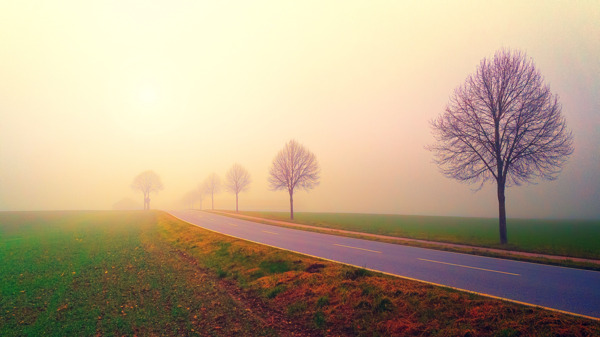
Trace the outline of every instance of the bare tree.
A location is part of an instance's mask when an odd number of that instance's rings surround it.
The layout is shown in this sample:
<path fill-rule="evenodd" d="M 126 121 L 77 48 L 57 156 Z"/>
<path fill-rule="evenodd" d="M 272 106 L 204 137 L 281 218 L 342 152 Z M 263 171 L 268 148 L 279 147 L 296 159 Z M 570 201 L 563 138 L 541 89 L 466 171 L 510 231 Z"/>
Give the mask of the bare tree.
<path fill-rule="evenodd" d="M 191 190 L 184 194 L 184 195 L 181 200 L 181 203 L 186 207 L 190 209 L 194 209 L 194 205 L 196 201 L 200 200 L 200 209 L 201 207 L 201 197 L 200 192 L 196 189 L 192 190 Z"/>
<path fill-rule="evenodd" d="M 142 192 L 144 196 L 144 209 L 146 210 L 150 209 L 150 193 L 160 191 L 164 188 L 160 178 L 154 171 L 150 170 L 138 174 L 139 175 L 135 177 L 131 185 L 131 187 L 133 190 Z"/>
<path fill-rule="evenodd" d="M 206 194 L 210 194 L 211 196 L 211 207 L 213 211 L 214 209 L 214 195 L 219 193 L 221 189 L 221 181 L 219 176 L 215 173 L 211 173 L 206 179 L 203 184 Z"/>
<path fill-rule="evenodd" d="M 226 189 L 230 192 L 235 194 L 236 198 L 236 212 L 238 212 L 238 197 L 239 193 L 244 191 L 248 189 L 249 184 L 251 183 L 251 179 L 250 175 L 246 169 L 236 162 L 228 171 L 226 175 Z"/>
<path fill-rule="evenodd" d="M 480 189 L 486 181 L 496 181 L 499 206 L 499 231 L 501 244 L 507 244 L 505 188 L 526 182 L 533 183 L 536 178 L 554 181 L 573 149 L 571 132 L 567 130 L 558 96 L 552 94 L 534 65 L 533 61 L 520 51 L 499 50 L 492 59 L 483 59 L 475 72 L 467 78 L 465 83 L 454 91 L 444 113 L 431 123 L 436 143 L 427 148 L 434 153 L 436 162 L 445 176 L 467 183 L 480 183 Z"/>
<path fill-rule="evenodd" d="M 199 208 L 201 211 L 203 207 L 203 203 L 205 195 L 208 193 L 208 189 L 206 181 L 203 181 L 205 182 L 199 184 L 197 188 L 197 193 L 199 204 Z"/>
<path fill-rule="evenodd" d="M 294 219 L 293 200 L 293 195 L 295 190 L 299 188 L 307 191 L 313 188 L 319 184 L 319 178 L 320 170 L 318 162 L 314 154 L 294 140 L 290 140 L 276 156 L 273 161 L 270 171 L 270 175 L 268 179 L 271 190 L 287 190 L 290 197 L 290 218 Z"/>

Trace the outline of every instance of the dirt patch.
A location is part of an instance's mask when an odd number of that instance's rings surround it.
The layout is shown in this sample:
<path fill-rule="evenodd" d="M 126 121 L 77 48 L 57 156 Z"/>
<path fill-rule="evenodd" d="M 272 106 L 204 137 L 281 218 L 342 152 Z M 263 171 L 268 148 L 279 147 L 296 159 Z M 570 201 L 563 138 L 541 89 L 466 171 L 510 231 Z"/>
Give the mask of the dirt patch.
<path fill-rule="evenodd" d="M 322 336 L 321 332 L 308 328 L 304 322 L 293 320 L 280 310 L 271 306 L 258 296 L 250 291 L 241 289 L 233 280 L 218 278 L 211 270 L 201 267 L 196 259 L 183 251 L 177 250 L 177 254 L 182 260 L 198 269 L 198 272 L 207 275 L 215 281 L 220 289 L 226 292 L 235 303 L 243 309 L 243 315 L 257 320 L 261 322 L 267 327 L 275 331 L 278 335 L 285 336 Z M 319 269 L 325 266 L 321 267 L 316 267 Z"/>
<path fill-rule="evenodd" d="M 318 272 L 322 269 L 326 267 L 325 266 L 324 264 L 317 263 L 313 263 L 315 264 L 312 264 L 305 269 L 306 272 L 310 273 L 314 273 Z"/>

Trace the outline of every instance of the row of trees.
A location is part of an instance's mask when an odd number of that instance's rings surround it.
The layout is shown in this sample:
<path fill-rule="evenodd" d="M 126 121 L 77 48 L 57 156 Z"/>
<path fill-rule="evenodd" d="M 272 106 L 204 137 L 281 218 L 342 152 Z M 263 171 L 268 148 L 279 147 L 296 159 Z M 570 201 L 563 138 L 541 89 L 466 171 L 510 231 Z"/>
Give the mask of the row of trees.
<path fill-rule="evenodd" d="M 547 180 L 555 179 L 569 156 L 573 153 L 573 136 L 567 129 L 558 96 L 552 93 L 531 59 L 522 52 L 502 49 L 491 59 L 484 58 L 474 73 L 467 78 L 464 84 L 455 90 L 445 110 L 431 125 L 436 142 L 426 148 L 434 153 L 435 160 L 444 175 L 462 182 L 471 183 L 480 183 L 480 188 L 488 181 L 495 183 L 497 188 L 500 244 L 507 244 L 505 188 L 524 183 L 533 183 L 536 178 Z M 309 190 L 318 185 L 320 169 L 315 156 L 300 144 L 291 139 L 275 157 L 269 172 L 269 185 L 272 190 L 288 190 L 290 202 L 290 216 L 293 220 L 293 194 L 299 189 Z M 250 181 L 249 173 L 236 163 L 227 173 L 227 189 L 236 195 L 236 212 L 238 194 L 248 188 Z M 151 172 L 145 172 L 136 178 L 132 187 L 144 193 L 144 208 L 149 208 L 149 193 L 163 188 L 161 182 L 155 179 Z M 213 173 L 202 185 L 200 193 L 209 193 L 212 199 L 219 188 L 219 178 Z"/>
<path fill-rule="evenodd" d="M 236 212 L 239 212 L 239 194 L 249 189 L 249 186 L 252 181 L 249 173 L 241 164 L 236 163 L 227 171 L 224 186 L 225 190 L 235 195 L 236 199 Z M 195 202 L 199 200 L 202 209 L 202 202 L 205 195 L 210 195 L 211 201 L 211 209 L 214 209 L 214 195 L 221 192 L 223 185 L 219 176 L 215 173 L 211 173 L 203 182 L 198 185 L 197 189 L 188 192 L 184 197 L 184 202 L 192 208 Z"/>
<path fill-rule="evenodd" d="M 290 140 L 275 157 L 270 168 L 268 182 L 271 190 L 285 190 L 289 193 L 290 209 L 290 218 L 293 219 L 293 194 L 299 190 L 310 190 L 319 184 L 320 167 L 315 155 L 295 140 Z M 210 195 L 211 201 L 211 209 L 214 209 L 214 196 L 219 193 L 224 185 L 225 189 L 236 196 L 236 212 L 239 212 L 239 194 L 247 190 L 252 180 L 250 174 L 242 165 L 235 163 L 226 173 L 224 184 L 216 173 L 211 173 L 196 189 L 186 193 L 183 202 L 191 206 L 198 200 L 201 206 L 204 196 Z M 142 192 L 144 197 L 144 209 L 150 209 L 150 193 L 159 191 L 163 189 L 163 185 L 159 176 L 154 171 L 145 171 L 138 175 L 130 186 L 136 191 Z"/>

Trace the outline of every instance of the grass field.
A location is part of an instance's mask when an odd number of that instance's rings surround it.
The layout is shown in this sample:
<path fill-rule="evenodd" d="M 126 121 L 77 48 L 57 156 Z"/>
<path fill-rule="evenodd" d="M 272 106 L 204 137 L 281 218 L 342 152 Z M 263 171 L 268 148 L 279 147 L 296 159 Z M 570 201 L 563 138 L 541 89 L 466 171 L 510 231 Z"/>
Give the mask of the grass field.
<path fill-rule="evenodd" d="M 534 219 L 507 219 L 509 245 L 502 247 L 499 243 L 498 220 L 489 218 L 389 215 L 342 213 L 294 213 L 295 218 L 292 222 L 320 227 L 340 229 L 367 233 L 470 245 L 494 248 L 504 248 L 529 252 L 595 259 L 600 259 L 600 245 L 597 240 L 600 236 L 600 220 L 556 220 Z M 242 214 L 277 220 L 289 221 L 289 212 L 239 212 Z"/>
<path fill-rule="evenodd" d="M 34 212 L 28 213 L 0 213 L 0 309 L 0 336 L 43 336 L 142 335 L 194 335 L 194 330 L 202 329 L 202 335 L 233 333 L 237 330 L 256 330 L 258 334 L 271 335 L 270 331 L 258 321 L 235 313 L 242 311 L 226 292 L 221 291 L 210 277 L 201 273 L 192 265 L 183 262 L 166 241 L 161 238 L 157 221 L 157 213 L 129 212 Z"/>
<path fill-rule="evenodd" d="M 438 335 L 443 336 L 600 335 L 600 322 L 500 301 L 353 268 L 231 238 L 184 223 L 163 212 L 50 212 L 0 213 L 0 336 L 128 335 L 211 336 L 301 335 L 306 336 L 369 336 Z"/>

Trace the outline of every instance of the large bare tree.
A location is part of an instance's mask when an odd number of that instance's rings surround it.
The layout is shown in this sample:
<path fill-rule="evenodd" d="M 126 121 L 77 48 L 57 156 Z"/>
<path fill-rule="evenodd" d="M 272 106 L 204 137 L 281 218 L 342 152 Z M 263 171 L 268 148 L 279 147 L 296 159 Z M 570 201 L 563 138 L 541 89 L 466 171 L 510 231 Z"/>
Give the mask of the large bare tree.
<path fill-rule="evenodd" d="M 214 195 L 219 193 L 221 190 L 221 180 L 219 176 L 215 173 L 211 173 L 206 179 L 203 184 L 203 189 L 205 190 L 206 194 L 210 194 L 211 196 L 211 209 L 214 210 Z"/>
<path fill-rule="evenodd" d="M 236 198 L 236 212 L 238 212 L 238 196 L 240 192 L 247 190 L 251 182 L 251 178 L 249 173 L 244 167 L 237 163 L 235 163 L 228 171 L 226 175 L 226 189 L 230 192 L 235 194 Z"/>
<path fill-rule="evenodd" d="M 149 170 L 141 173 L 135 177 L 131 185 L 131 187 L 133 190 L 142 192 L 144 196 L 144 209 L 146 210 L 150 209 L 150 192 L 157 192 L 163 190 L 164 187 L 160 178 L 153 170 Z"/>
<path fill-rule="evenodd" d="M 488 181 L 496 182 L 499 207 L 499 232 L 501 245 L 507 243 L 505 187 L 526 183 L 533 183 L 535 179 L 554 180 L 569 156 L 573 152 L 572 135 L 567 129 L 565 119 L 562 115 L 558 97 L 551 92 L 531 59 L 522 52 L 503 49 L 497 52 L 492 59 L 483 59 L 474 73 L 467 78 L 464 84 L 455 90 L 444 113 L 432 122 L 432 128 L 436 143 L 428 147 L 434 153 L 436 162 L 445 176 L 467 183 L 480 183 L 479 189 Z"/>
<path fill-rule="evenodd" d="M 319 184 L 319 178 L 320 170 L 318 162 L 315 155 L 295 140 L 290 140 L 276 156 L 270 169 L 268 181 L 272 190 L 287 190 L 290 198 L 290 218 L 294 219 L 293 196 L 296 189 L 310 190 Z"/>

